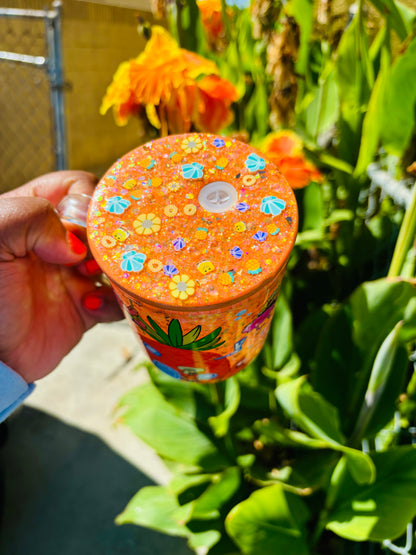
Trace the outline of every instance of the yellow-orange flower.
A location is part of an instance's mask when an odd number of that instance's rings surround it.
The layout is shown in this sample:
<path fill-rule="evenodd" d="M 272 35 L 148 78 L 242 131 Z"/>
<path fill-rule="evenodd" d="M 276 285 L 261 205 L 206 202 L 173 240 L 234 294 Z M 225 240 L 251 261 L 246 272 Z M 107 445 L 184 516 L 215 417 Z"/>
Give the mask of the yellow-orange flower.
<path fill-rule="evenodd" d="M 205 77 L 198 82 L 198 86 L 200 95 L 200 100 L 198 108 L 197 123 L 198 130 L 217 133 L 220 129 L 230 124 L 233 119 L 233 115 L 230 109 L 231 104 L 238 99 L 238 94 L 236 89 L 230 82 L 215 75 L 210 75 Z"/>
<path fill-rule="evenodd" d="M 131 61 L 121 63 L 114 75 L 112 83 L 109 86 L 100 108 L 100 112 L 103 116 L 107 112 L 109 108 L 113 107 L 113 112 L 115 120 L 118 125 L 124 125 L 127 123 L 129 116 L 138 112 L 140 106 L 135 102 L 133 92 L 131 88 L 130 71 Z"/>
<path fill-rule="evenodd" d="M 197 0 L 197 3 L 200 13 L 201 22 L 210 45 L 215 45 L 218 40 L 224 38 L 225 30 L 223 19 L 221 0 Z"/>
<path fill-rule="evenodd" d="M 205 128 L 205 119 L 209 120 L 209 114 L 201 115 L 208 108 L 214 107 L 216 129 L 227 124 L 231 120 L 230 102 L 229 97 L 237 98 L 237 93 L 232 84 L 218 77 L 219 71 L 216 64 L 192 52 L 180 48 L 174 38 L 161 26 L 153 26 L 151 37 L 144 50 L 136 59 L 122 63 L 116 72 L 103 100 L 100 112 L 104 113 L 113 105 L 117 123 L 122 124 L 126 123 L 128 117 L 141 107 L 145 108 L 147 117 L 151 124 L 160 130 L 162 135 L 188 132 L 194 124 L 199 131 L 211 130 L 212 126 Z M 222 86 L 213 91 L 205 80 L 210 77 L 217 77 Z"/>
<path fill-rule="evenodd" d="M 272 133 L 267 136 L 263 144 L 262 149 L 268 159 L 276 164 L 281 172 L 286 178 L 290 186 L 294 189 L 303 188 L 313 181 L 322 181 L 322 175 L 316 167 L 303 155 L 302 143 L 301 139 L 292 131 L 285 130 L 276 133 Z"/>

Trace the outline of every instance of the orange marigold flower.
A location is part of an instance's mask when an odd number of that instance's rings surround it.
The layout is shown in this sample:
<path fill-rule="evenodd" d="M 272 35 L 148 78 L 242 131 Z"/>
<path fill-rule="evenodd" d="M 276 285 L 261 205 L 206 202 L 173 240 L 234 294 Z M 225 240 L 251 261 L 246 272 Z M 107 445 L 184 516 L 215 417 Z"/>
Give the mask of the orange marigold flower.
<path fill-rule="evenodd" d="M 224 24 L 222 14 L 221 0 L 197 0 L 197 4 L 200 12 L 201 22 L 204 29 L 210 42 L 214 43 L 216 39 L 221 38 L 224 34 Z"/>
<path fill-rule="evenodd" d="M 202 78 L 198 83 L 198 87 L 200 95 L 200 102 L 198 108 L 198 116 L 197 125 L 199 129 L 213 133 L 217 133 L 222 128 L 231 123 L 233 119 L 233 114 L 230 108 L 231 104 L 238 99 L 238 94 L 236 89 L 230 82 L 215 75 L 212 75 Z"/>
<path fill-rule="evenodd" d="M 161 130 L 161 134 L 188 132 L 195 123 L 202 130 L 210 130 L 214 127 L 218 130 L 219 121 L 228 122 L 230 118 L 229 109 L 230 89 L 235 97 L 236 93 L 232 84 L 218 77 L 219 71 L 215 63 L 187 50 L 180 48 L 174 38 L 161 26 L 153 26 L 151 37 L 142 53 L 135 59 L 120 65 L 104 98 L 100 112 L 104 113 L 113 105 L 117 123 L 124 123 L 131 114 L 140 107 L 145 107 L 147 117 L 151 124 Z M 204 128 L 205 119 L 199 117 L 200 112 L 204 112 L 207 103 L 215 111 L 215 124 Z M 204 80 L 210 78 L 218 78 L 221 86 L 216 93 Z M 228 108 L 224 113 L 224 106 Z"/>
<path fill-rule="evenodd" d="M 118 125 L 125 125 L 130 115 L 137 113 L 139 106 L 135 103 L 133 93 L 131 89 L 130 70 L 131 62 L 127 61 L 120 64 L 113 78 L 112 82 L 107 89 L 107 91 L 100 108 L 100 112 L 103 116 L 107 112 L 109 108 L 113 107 L 114 117 Z"/>
<path fill-rule="evenodd" d="M 280 132 L 271 133 L 265 138 L 263 146 L 263 151 L 266 152 L 274 153 L 281 156 L 291 156 L 296 155 L 302 152 L 302 140 L 292 131 L 289 130 L 279 131 Z"/>
<path fill-rule="evenodd" d="M 295 189 L 303 188 L 313 181 L 322 181 L 322 175 L 312 163 L 307 160 L 302 156 L 289 157 L 281 157 L 278 162 L 276 162 L 281 172 L 285 177 L 292 188 Z"/>
<path fill-rule="evenodd" d="M 308 161 L 303 153 L 302 145 L 302 141 L 294 132 L 285 130 L 276 133 L 272 133 L 267 136 L 263 144 L 262 150 L 270 161 L 275 163 L 290 185 L 294 189 L 303 188 L 313 181 L 322 181 L 322 175 L 312 162 Z"/>

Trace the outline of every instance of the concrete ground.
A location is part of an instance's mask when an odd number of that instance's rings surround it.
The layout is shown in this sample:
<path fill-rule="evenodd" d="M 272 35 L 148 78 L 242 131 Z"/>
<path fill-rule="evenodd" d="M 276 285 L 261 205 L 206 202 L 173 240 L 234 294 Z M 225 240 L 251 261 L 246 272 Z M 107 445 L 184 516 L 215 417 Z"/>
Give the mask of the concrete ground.
<path fill-rule="evenodd" d="M 79 345 L 67 356 L 53 373 L 41 380 L 22 408 L 17 411 L 7 421 L 8 438 L 0 450 L 0 502 L 3 492 L 2 515 L 0 530 L 0 554 L 5 555 L 171 555 L 189 555 L 193 552 L 188 548 L 184 539 L 169 537 L 147 529 L 131 525 L 116 526 L 113 521 L 134 494 L 143 486 L 167 482 L 169 474 L 164 465 L 151 449 L 137 439 L 128 429 L 114 425 L 114 410 L 122 394 L 148 379 L 146 371 L 140 364 L 145 356 L 129 325 L 125 322 L 98 325 L 87 333 Z"/>

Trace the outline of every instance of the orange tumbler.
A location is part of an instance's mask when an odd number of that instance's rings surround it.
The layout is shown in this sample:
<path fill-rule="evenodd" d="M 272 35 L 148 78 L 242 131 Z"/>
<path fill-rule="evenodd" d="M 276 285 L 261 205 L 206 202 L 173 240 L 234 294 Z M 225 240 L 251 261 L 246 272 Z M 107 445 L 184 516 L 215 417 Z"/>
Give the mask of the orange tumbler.
<path fill-rule="evenodd" d="M 237 140 L 210 134 L 193 133 L 166 137 L 148 143 L 126 154 L 111 167 L 98 184 L 89 207 L 87 233 L 91 252 L 110 281 L 131 326 L 141 338 L 150 358 L 158 368 L 172 377 L 192 381 L 215 382 L 229 377 L 249 364 L 261 349 L 268 331 L 288 258 L 296 238 L 298 219 L 295 196 L 276 166 L 255 149 Z"/>

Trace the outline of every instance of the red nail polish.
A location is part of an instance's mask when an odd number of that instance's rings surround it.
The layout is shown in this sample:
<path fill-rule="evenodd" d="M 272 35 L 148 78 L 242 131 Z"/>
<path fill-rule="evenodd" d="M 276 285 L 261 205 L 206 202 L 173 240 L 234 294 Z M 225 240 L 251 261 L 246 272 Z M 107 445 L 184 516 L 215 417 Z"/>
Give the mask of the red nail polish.
<path fill-rule="evenodd" d="M 102 307 L 104 303 L 103 304 L 103 299 L 99 296 L 93 293 L 85 296 L 83 300 L 83 304 L 86 309 L 91 310 L 96 310 Z"/>
<path fill-rule="evenodd" d="M 88 259 L 90 260 L 85 261 L 85 270 L 89 275 L 93 275 L 101 271 L 101 270 L 97 262 L 93 259 Z"/>
<path fill-rule="evenodd" d="M 67 234 L 67 240 L 70 247 L 73 253 L 78 254 L 84 254 L 87 252 L 87 248 L 83 242 L 74 234 L 70 231 L 68 231 Z"/>

